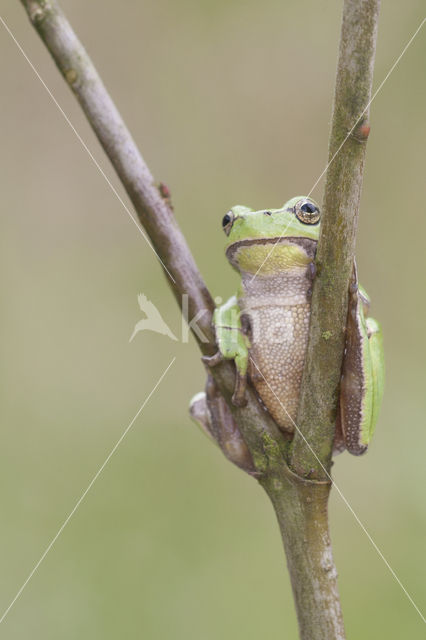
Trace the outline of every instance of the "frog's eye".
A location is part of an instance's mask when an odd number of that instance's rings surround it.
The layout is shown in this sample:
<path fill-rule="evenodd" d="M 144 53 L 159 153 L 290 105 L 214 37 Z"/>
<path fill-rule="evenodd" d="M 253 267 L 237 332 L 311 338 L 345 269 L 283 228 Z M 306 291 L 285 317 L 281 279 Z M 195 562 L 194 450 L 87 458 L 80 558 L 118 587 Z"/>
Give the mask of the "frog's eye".
<path fill-rule="evenodd" d="M 222 222 L 222 226 L 227 236 L 228 235 L 229 235 L 234 220 L 234 216 L 232 211 L 230 211 L 223 217 Z"/>
<path fill-rule="evenodd" d="M 320 212 L 318 207 L 315 203 L 311 201 L 306 199 L 298 202 L 295 207 L 295 215 L 302 223 L 307 224 L 317 224 L 320 219 Z"/>

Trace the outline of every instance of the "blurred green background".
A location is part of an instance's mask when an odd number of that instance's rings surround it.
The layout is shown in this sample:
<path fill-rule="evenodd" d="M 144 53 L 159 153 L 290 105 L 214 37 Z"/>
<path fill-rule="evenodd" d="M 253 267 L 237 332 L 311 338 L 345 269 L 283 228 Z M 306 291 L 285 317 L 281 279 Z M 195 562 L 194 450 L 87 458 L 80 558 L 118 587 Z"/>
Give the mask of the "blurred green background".
<path fill-rule="evenodd" d="M 1 255 L 2 315 L 0 493 L 0 610 L 6 607 L 174 355 L 177 361 L 1 626 L 2 639 L 134 638 L 173 639 L 297 638 L 297 627 L 284 557 L 273 511 L 256 483 L 228 464 L 188 419 L 187 402 L 205 383 L 195 343 L 180 344 L 160 335 L 140 333 L 130 345 L 127 340 L 140 316 L 136 295 L 143 291 L 157 306 L 172 329 L 180 336 L 180 317 L 155 258 L 5 30 L 0 29 L 0 65 L 2 81 L 2 212 Z M 287 2 L 188 0 L 66 1 L 62 4 L 97 66 L 157 179 L 170 185 L 177 216 L 213 295 L 230 296 L 238 280 L 223 256 L 222 215 L 235 203 L 274 208 L 295 194 L 308 192 L 325 165 L 342 4 L 336 0 Z M 335 460 L 334 475 L 336 482 L 420 608 L 425 606 L 425 389 L 425 132 L 426 96 L 424 78 L 426 31 L 424 27 L 373 103 L 357 250 L 360 277 L 373 299 L 372 313 L 383 322 L 386 343 L 387 381 L 383 410 L 369 455 L 357 460 L 346 453 Z M 422 621 L 335 490 L 331 499 L 331 526 L 348 638 L 424 638 Z M 2 16 L 117 189 L 123 192 L 79 109 L 17 1 L 6 5 Z M 423 18 L 422 0 L 382 3 L 375 76 L 376 88 Z M 321 200 L 322 183 L 312 195 Z"/>

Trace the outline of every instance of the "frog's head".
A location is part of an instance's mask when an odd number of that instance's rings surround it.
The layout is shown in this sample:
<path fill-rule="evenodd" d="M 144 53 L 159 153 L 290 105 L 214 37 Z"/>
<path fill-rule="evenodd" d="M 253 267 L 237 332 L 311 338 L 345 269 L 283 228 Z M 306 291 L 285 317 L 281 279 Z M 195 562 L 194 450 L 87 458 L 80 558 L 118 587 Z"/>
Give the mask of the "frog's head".
<path fill-rule="evenodd" d="M 317 204 L 312 199 L 301 196 L 290 199 L 281 209 L 271 209 L 256 211 L 244 206 L 236 205 L 223 217 L 222 224 L 224 231 L 228 238 L 227 247 L 237 242 L 262 239 L 262 238 L 277 239 L 283 237 L 299 237 L 317 240 L 319 235 L 320 210 Z"/>
<path fill-rule="evenodd" d="M 296 257 L 300 252 L 295 245 L 303 247 L 311 246 L 310 255 L 314 249 L 319 236 L 320 220 L 320 211 L 316 202 L 309 198 L 301 196 L 297 196 L 288 201 L 282 208 L 256 211 L 244 206 L 235 206 L 223 217 L 222 226 L 227 237 L 226 250 L 227 255 L 232 264 L 239 270 L 256 270 L 264 259 L 264 255 L 269 254 L 272 246 L 279 245 L 261 272 L 274 271 L 293 261 L 292 256 Z M 287 245 L 292 244 L 291 252 Z"/>

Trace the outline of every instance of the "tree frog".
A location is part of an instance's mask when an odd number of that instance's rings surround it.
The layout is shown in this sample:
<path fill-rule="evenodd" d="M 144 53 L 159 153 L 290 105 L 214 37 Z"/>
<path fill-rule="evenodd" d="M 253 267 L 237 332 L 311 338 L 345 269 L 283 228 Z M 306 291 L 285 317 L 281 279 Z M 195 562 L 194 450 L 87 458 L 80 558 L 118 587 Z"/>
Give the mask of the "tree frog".
<path fill-rule="evenodd" d="M 212 367 L 224 358 L 235 361 L 236 379 L 233 404 L 244 405 L 247 380 L 253 385 L 260 401 L 281 429 L 291 434 L 295 432 L 300 389 L 309 329 L 312 281 L 315 276 L 314 262 L 322 215 L 317 204 L 310 198 L 299 196 L 291 199 L 281 208 L 256 211 L 244 206 L 235 206 L 223 217 L 222 226 L 227 238 L 225 256 L 242 277 L 238 293 L 216 309 L 213 318 L 218 351 L 213 357 L 203 359 Z M 383 394 L 384 370 L 382 332 L 379 323 L 368 315 L 369 299 L 363 288 L 358 284 L 355 264 L 350 286 L 345 348 L 341 379 L 334 452 L 346 450 L 355 455 L 364 453 L 373 434 Z M 217 439 L 218 425 L 214 426 L 207 397 L 197 394 L 191 406 L 192 416 Z M 229 422 L 229 433 L 233 434 L 232 447 L 236 446 L 235 426 Z M 238 445 L 246 456 L 244 444 Z"/>

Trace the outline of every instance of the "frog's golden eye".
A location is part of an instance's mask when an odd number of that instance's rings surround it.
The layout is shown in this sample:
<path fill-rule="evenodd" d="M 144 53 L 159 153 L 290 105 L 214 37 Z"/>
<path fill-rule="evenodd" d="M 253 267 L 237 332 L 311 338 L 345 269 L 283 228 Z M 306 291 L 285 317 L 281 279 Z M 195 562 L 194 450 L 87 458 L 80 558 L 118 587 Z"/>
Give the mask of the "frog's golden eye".
<path fill-rule="evenodd" d="M 234 218 L 233 212 L 231 211 L 230 211 L 223 217 L 222 222 L 222 226 L 227 236 L 230 232 L 233 224 Z"/>
<path fill-rule="evenodd" d="M 307 224 L 317 224 L 320 219 L 320 212 L 318 207 L 313 201 L 306 199 L 307 200 L 302 200 L 297 203 L 294 210 L 296 216 L 302 223 Z"/>

